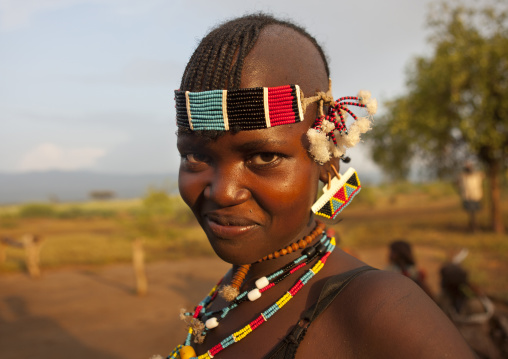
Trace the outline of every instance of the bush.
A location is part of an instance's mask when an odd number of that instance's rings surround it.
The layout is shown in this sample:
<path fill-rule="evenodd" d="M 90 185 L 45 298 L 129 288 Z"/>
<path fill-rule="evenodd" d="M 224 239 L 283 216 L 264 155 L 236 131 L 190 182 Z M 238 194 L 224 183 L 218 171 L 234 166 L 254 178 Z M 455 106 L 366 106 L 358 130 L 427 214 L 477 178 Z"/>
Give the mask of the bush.
<path fill-rule="evenodd" d="M 58 213 L 58 218 L 65 219 L 73 219 L 82 217 L 86 216 L 86 211 L 81 208 L 75 207 L 71 207 Z"/>
<path fill-rule="evenodd" d="M 63 219 L 91 218 L 109 218 L 113 217 L 116 213 L 112 210 L 102 209 L 85 209 L 78 207 L 72 207 L 58 212 L 57 217 Z"/>
<path fill-rule="evenodd" d="M 22 206 L 19 210 L 19 216 L 23 218 L 47 218 L 56 216 L 56 212 L 52 205 L 48 204 L 38 203 L 34 203 L 28 204 Z"/>
<path fill-rule="evenodd" d="M 458 198 L 458 190 L 454 188 L 453 184 L 448 182 L 434 182 L 430 183 L 427 183 L 421 186 L 423 190 L 430 198 L 435 199 L 454 196 Z"/>

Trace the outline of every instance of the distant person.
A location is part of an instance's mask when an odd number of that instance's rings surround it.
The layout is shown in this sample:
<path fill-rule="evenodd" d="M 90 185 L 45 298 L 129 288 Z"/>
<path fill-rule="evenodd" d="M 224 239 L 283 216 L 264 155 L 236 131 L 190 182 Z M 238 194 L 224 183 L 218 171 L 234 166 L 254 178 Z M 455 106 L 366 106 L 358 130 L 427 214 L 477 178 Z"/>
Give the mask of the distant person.
<path fill-rule="evenodd" d="M 474 170 L 474 165 L 470 162 L 466 162 L 458 179 L 458 186 L 464 209 L 469 214 L 469 230 L 474 233 L 477 229 L 476 213 L 481 209 L 481 202 L 483 195 L 483 185 L 484 173 Z"/>
<path fill-rule="evenodd" d="M 384 269 L 387 270 L 399 273 L 411 279 L 416 283 L 432 298 L 433 296 L 426 282 L 426 273 L 416 265 L 411 246 L 406 240 L 396 240 L 391 243 L 389 247 L 390 248 L 389 259 L 390 264 Z"/>
<path fill-rule="evenodd" d="M 499 323 L 508 319 L 495 314 L 495 307 L 491 300 L 477 288 L 470 284 L 468 278 L 468 274 L 459 264 L 447 263 L 440 269 L 441 279 L 441 292 L 438 298 L 438 304 L 454 323 L 468 343 L 480 358 L 485 358 L 494 359 L 507 357 L 508 352 L 503 352 L 506 348 L 506 343 L 503 350 L 501 343 L 497 343 L 496 335 L 492 336 L 495 330 L 499 330 Z M 504 337 L 508 333 L 504 333 Z"/>

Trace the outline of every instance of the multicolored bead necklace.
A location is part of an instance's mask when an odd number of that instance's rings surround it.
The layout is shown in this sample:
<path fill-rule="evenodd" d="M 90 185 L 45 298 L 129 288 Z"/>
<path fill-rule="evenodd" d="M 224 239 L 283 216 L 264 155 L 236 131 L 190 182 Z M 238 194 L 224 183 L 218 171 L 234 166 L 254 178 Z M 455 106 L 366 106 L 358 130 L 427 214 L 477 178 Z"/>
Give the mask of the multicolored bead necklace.
<path fill-rule="evenodd" d="M 227 347 L 241 340 L 269 319 L 298 293 L 308 281 L 316 275 L 323 267 L 336 245 L 335 238 L 331 238 L 328 240 L 325 236 L 324 243 L 325 251 L 313 267 L 303 274 L 289 290 L 251 322 L 239 330 L 235 332 L 214 346 L 204 354 L 197 356 L 194 350 L 190 345 L 190 341 L 193 331 L 192 327 L 189 328 L 189 334 L 184 346 L 179 344 L 166 359 L 210 359 Z M 204 300 L 200 302 L 195 312 L 197 316 L 206 304 L 208 297 L 213 298 L 215 295 L 217 285 Z"/>
<path fill-rule="evenodd" d="M 324 223 L 317 221 L 316 226 L 310 234 L 302 239 L 291 244 L 286 247 L 268 255 L 257 261 L 261 262 L 289 254 L 299 249 L 303 249 L 317 238 L 323 231 L 325 227 Z M 234 274 L 230 284 L 222 287 L 219 291 L 220 296 L 224 298 L 225 300 L 230 301 L 234 300 L 240 293 L 240 288 L 250 268 L 251 264 L 246 264 L 240 266 Z"/>
<path fill-rule="evenodd" d="M 226 317 L 230 312 L 240 304 L 248 300 L 253 301 L 259 299 L 263 293 L 311 262 L 320 254 L 324 253 L 329 243 L 329 241 L 323 232 L 322 238 L 314 246 L 306 248 L 303 252 L 301 256 L 278 270 L 267 276 L 259 278 L 255 283 L 255 288 L 247 290 L 240 294 L 226 307 L 216 311 L 205 311 L 207 306 L 215 299 L 218 291 L 217 289 L 222 280 L 213 288 L 205 299 L 195 308 L 194 312 L 181 313 L 183 317 L 188 317 L 192 316 L 191 322 L 203 318 L 208 318 L 205 323 L 205 328 L 201 331 L 193 327 L 193 333 L 195 337 L 195 342 L 202 342 L 208 330 L 212 329 L 218 326 L 220 321 Z M 190 344 L 191 336 L 189 333 L 186 343 Z"/>

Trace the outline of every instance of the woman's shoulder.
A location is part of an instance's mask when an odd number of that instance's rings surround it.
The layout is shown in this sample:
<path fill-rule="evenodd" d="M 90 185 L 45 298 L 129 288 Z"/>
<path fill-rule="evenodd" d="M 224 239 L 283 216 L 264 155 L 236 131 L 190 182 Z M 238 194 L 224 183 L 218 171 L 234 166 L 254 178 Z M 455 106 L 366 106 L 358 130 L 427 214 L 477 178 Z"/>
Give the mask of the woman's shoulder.
<path fill-rule="evenodd" d="M 410 357 L 433 358 L 439 357 L 458 358 L 474 357 L 454 326 L 431 299 L 411 280 L 399 274 L 379 270 L 365 271 L 349 283 L 334 300 L 326 311 L 315 322 L 314 335 L 325 332 L 327 338 L 337 338 L 332 341 L 327 340 L 321 347 L 325 356 L 327 352 L 340 351 L 344 357 L 364 358 L 377 357 L 403 358 Z"/>

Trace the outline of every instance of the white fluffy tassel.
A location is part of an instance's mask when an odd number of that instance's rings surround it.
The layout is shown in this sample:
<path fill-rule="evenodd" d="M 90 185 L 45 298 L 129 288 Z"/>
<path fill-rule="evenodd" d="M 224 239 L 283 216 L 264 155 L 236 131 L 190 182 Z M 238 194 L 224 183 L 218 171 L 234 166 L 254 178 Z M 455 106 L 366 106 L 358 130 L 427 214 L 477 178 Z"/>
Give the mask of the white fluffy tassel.
<path fill-rule="evenodd" d="M 377 111 L 378 104 L 376 99 L 371 99 L 366 105 L 367 113 L 368 111 L 369 115 L 374 115 Z"/>
<path fill-rule="evenodd" d="M 353 126 L 356 125 L 359 129 L 360 133 L 365 133 L 372 129 L 372 123 L 370 119 L 366 117 L 360 117 L 353 125 Z"/>
<path fill-rule="evenodd" d="M 327 163 L 330 159 L 330 153 L 328 149 L 328 140 L 325 133 L 312 128 L 307 131 L 307 136 L 310 143 L 310 147 L 309 151 L 315 160 L 321 164 Z"/>
<path fill-rule="evenodd" d="M 347 135 L 339 136 L 339 140 L 337 141 L 339 146 L 344 146 L 348 148 L 353 147 L 360 142 L 361 138 L 361 134 L 365 133 L 371 129 L 371 120 L 366 117 L 361 117 L 356 122 L 351 125 Z"/>
<path fill-rule="evenodd" d="M 344 151 L 345 153 L 345 149 L 349 146 L 347 146 L 347 139 L 346 141 L 347 135 L 341 135 L 336 137 L 337 143 L 337 147 L 339 150 L 340 152 L 340 149 L 344 149 Z"/>
<path fill-rule="evenodd" d="M 329 141 L 329 150 L 331 153 L 333 157 L 339 158 L 346 153 L 346 147 L 343 143 L 339 142 L 342 137 L 339 132 L 340 131 L 335 131 L 335 137 L 338 141 L 336 146 L 333 142 L 334 141 Z"/>
<path fill-rule="evenodd" d="M 343 136 L 344 140 L 344 144 L 349 148 L 353 147 L 360 142 L 360 132 L 357 126 L 353 126 L 356 124 L 352 124 L 350 128 L 348 135 Z"/>
<path fill-rule="evenodd" d="M 371 98 L 371 94 L 370 92 L 365 90 L 361 90 L 358 94 L 359 100 L 360 103 L 366 106 L 367 111 L 369 115 L 373 115 L 377 112 L 377 108 L 378 104 L 377 105 L 377 100 L 373 98 Z"/>
<path fill-rule="evenodd" d="M 358 94 L 359 99 L 361 104 L 367 105 L 371 98 L 371 94 L 370 91 L 364 90 L 360 90 Z"/>
<path fill-rule="evenodd" d="M 322 132 L 327 133 L 332 132 L 335 128 L 335 124 L 327 120 L 323 120 L 321 124 L 321 126 Z"/>

